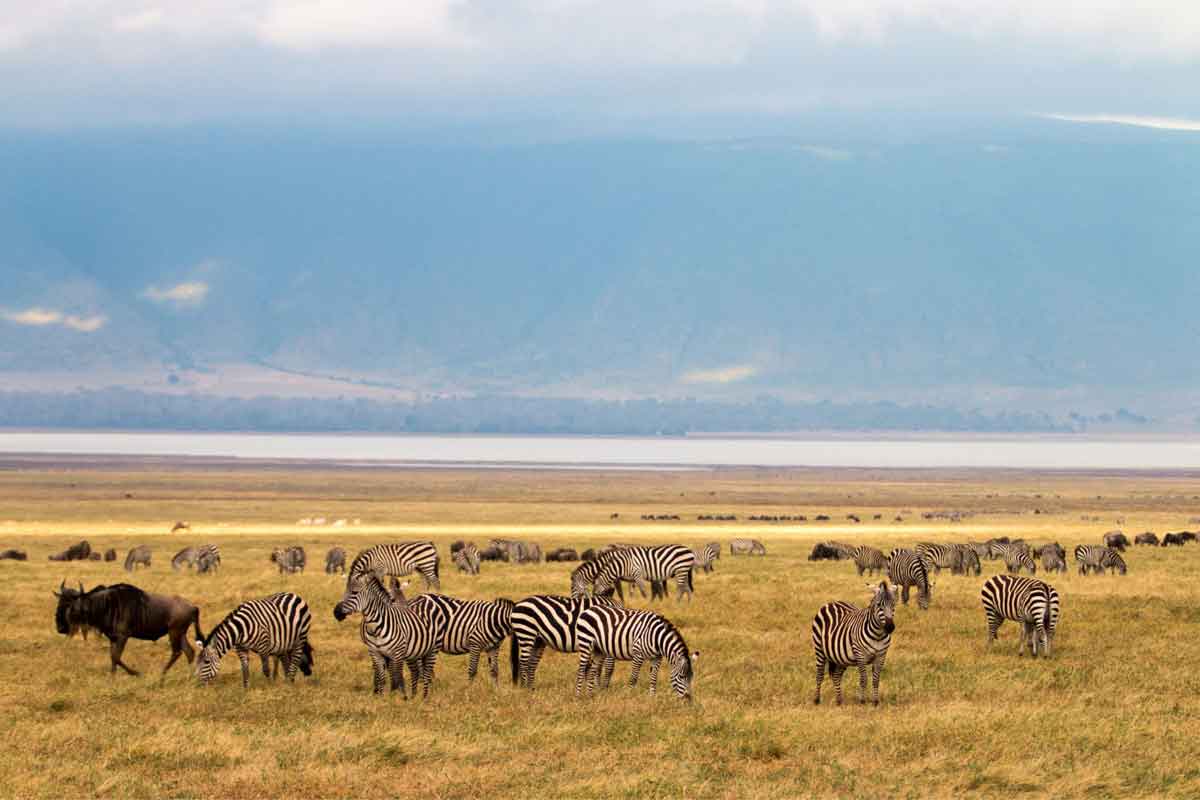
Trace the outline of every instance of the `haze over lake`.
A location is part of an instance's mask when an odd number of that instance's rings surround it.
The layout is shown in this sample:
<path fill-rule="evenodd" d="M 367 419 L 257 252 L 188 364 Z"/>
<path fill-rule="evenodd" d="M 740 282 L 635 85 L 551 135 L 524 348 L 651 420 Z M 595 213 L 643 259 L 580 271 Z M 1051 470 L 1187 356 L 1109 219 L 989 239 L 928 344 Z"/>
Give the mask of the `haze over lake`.
<path fill-rule="evenodd" d="M 695 468 L 708 466 L 1063 469 L 1076 470 L 1167 470 L 1200 469 L 1200 440 L 1190 438 L 1058 437 L 801 438 L 661 438 L 478 436 L 361 436 L 347 435 L 66 432 L 0 432 L 0 454 L 238 458 L 360 462 L 376 465 L 496 465 L 579 467 Z"/>

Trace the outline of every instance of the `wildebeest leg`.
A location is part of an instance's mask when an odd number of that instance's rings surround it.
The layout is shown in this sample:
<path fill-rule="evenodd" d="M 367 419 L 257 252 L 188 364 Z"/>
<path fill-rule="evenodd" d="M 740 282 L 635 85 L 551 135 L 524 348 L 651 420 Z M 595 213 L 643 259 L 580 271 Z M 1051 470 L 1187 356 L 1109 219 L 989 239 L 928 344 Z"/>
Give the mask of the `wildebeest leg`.
<path fill-rule="evenodd" d="M 188 649 L 188 656 L 189 664 L 191 661 L 191 647 L 186 643 L 185 631 L 177 631 L 170 632 L 170 642 L 172 650 L 172 655 L 164 667 L 160 675 L 160 683 L 164 680 L 167 672 L 179 657 L 186 646 Z"/>
<path fill-rule="evenodd" d="M 248 689 L 249 683 L 249 656 L 248 651 L 239 648 L 237 652 L 240 663 L 244 689 Z"/>
<path fill-rule="evenodd" d="M 115 673 L 118 666 L 125 670 L 129 675 L 138 676 L 140 673 L 126 665 L 122 660 L 123 651 L 128 637 L 120 637 L 112 640 L 110 645 L 111 673 Z"/>

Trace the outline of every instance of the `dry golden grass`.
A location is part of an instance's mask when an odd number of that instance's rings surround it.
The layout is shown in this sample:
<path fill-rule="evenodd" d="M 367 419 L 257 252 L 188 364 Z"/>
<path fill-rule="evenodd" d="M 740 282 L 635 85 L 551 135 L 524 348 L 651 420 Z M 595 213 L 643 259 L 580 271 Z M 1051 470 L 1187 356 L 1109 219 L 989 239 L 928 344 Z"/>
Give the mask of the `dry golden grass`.
<path fill-rule="evenodd" d="M 29 562 L 0 562 L 0 712 L 6 767 L 0 796 L 335 797 L 418 792 L 434 796 L 691 797 L 1038 795 L 1105 797 L 1200 796 L 1200 674 L 1196 670 L 1200 548 L 1132 550 L 1127 577 L 1056 576 L 1064 614 L 1051 660 L 1017 658 L 1015 625 L 1007 623 L 990 653 L 978 594 L 983 578 L 940 575 L 929 612 L 902 606 L 883 682 L 881 707 L 834 706 L 829 682 L 822 706 L 814 708 L 810 623 L 817 606 L 832 599 L 866 600 L 864 583 L 849 564 L 806 561 L 812 543 L 829 538 L 855 539 L 885 547 L 922 540 L 955 541 L 1005 534 L 1064 543 L 1094 542 L 1124 514 L 1126 531 L 1181 529 L 1200 508 L 1200 485 L 1188 478 L 846 472 L 596 473 L 240 469 L 175 469 L 159 466 L 116 471 L 41 467 L 0 472 L 0 546 L 27 549 Z M 507 684 L 467 683 L 465 657 L 442 657 L 428 703 L 371 696 L 369 663 L 353 622 L 335 623 L 331 613 L 345 582 L 321 573 L 324 551 L 336 542 L 352 552 L 371 543 L 420 537 L 439 543 L 517 533 L 547 545 L 592 546 L 616 540 L 700 543 L 751 534 L 767 542 L 767 559 L 721 557 L 713 575 L 697 575 L 694 604 L 661 604 L 700 656 L 692 707 L 621 686 L 588 701 L 572 697 L 575 658 L 549 652 L 532 695 Z M 236 656 L 227 656 L 216 687 L 200 690 L 182 663 L 159 686 L 155 677 L 168 655 L 167 643 L 130 642 L 125 657 L 144 677 L 109 676 L 106 647 L 55 633 L 51 591 L 61 580 L 112 583 L 129 578 L 118 563 L 49 563 L 45 557 L 84 536 L 98 549 L 148 543 L 155 565 L 130 579 L 147 590 L 182 594 L 200 605 L 205 631 L 240 601 L 285 589 L 299 592 L 314 610 L 315 677 L 273 685 L 254 672 L 248 693 L 241 689 Z M 486 565 L 480 578 L 459 577 L 443 559 L 443 591 L 469 598 L 567 592 L 569 565 Z M 221 544 L 225 565 L 217 577 L 172 573 L 168 558 L 184 544 L 212 540 Z M 280 577 L 266 557 L 280 543 L 304 543 L 312 566 L 304 576 Z M 777 525 L 744 522 L 752 513 L 821 514 L 834 516 L 831 524 Z M 310 515 L 364 520 L 358 528 L 314 529 L 293 524 Z M 980 512 L 962 523 L 920 521 L 921 511 L 946 507 Z M 737 524 L 698 523 L 696 513 L 738 513 Z M 680 513 L 680 523 L 643 523 L 639 515 Z M 192 533 L 165 534 L 176 518 L 192 522 Z M 850 511 L 867 517 L 861 526 L 844 521 Z M 902 509 L 912 510 L 901 525 L 889 521 Z"/>

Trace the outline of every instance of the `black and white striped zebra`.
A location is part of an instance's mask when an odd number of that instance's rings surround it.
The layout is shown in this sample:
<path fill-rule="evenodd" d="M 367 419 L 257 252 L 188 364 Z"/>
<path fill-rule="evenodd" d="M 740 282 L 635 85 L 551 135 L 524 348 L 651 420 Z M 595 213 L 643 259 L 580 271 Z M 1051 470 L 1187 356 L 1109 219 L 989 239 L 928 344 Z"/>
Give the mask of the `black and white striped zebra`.
<path fill-rule="evenodd" d="M 452 554 L 452 560 L 459 570 L 469 575 L 479 575 L 481 560 L 478 550 L 474 544 L 467 544 Z"/>
<path fill-rule="evenodd" d="M 171 564 L 173 570 L 177 571 L 185 567 L 192 569 L 195 565 L 198 547 L 190 546 L 182 549 L 172 557 Z"/>
<path fill-rule="evenodd" d="M 969 575 L 973 573 L 977 576 L 981 575 L 981 564 L 979 555 L 976 549 L 970 544 L 960 544 L 956 545 L 960 552 L 960 571 L 962 574 Z"/>
<path fill-rule="evenodd" d="M 766 549 L 762 542 L 756 539 L 736 538 L 730 541 L 730 551 L 731 555 L 753 555 L 766 556 Z"/>
<path fill-rule="evenodd" d="M 307 641 L 312 618 L 307 603 L 297 595 L 289 592 L 276 594 L 259 600 L 246 601 L 238 606 L 215 627 L 204 641 L 197 642 L 200 653 L 196 663 L 196 676 L 203 685 L 215 678 L 222 657 L 232 648 L 237 652 L 241 664 L 244 689 L 249 685 L 249 653 L 254 652 L 262 656 L 265 675 L 268 657 L 275 656 L 282 660 L 286 679 L 293 680 L 297 669 L 311 675 L 311 648 Z"/>
<path fill-rule="evenodd" d="M 714 568 L 714 561 L 720 558 L 721 546 L 719 542 L 709 542 L 700 548 L 696 548 L 693 552 L 695 557 L 696 566 L 701 568 L 706 573 L 712 572 Z"/>
<path fill-rule="evenodd" d="M 918 593 L 917 602 L 920 609 L 928 610 L 931 600 L 931 585 L 926 564 L 914 551 L 903 549 L 894 549 L 888 556 L 888 577 L 895 586 L 899 587 L 902 603 L 908 604 L 910 587 L 916 587 Z"/>
<path fill-rule="evenodd" d="M 196 549 L 195 560 L 196 570 L 197 574 L 215 574 L 218 570 L 221 564 L 221 556 L 219 547 L 214 544 L 205 544 L 200 546 Z"/>
<path fill-rule="evenodd" d="M 925 563 L 927 568 L 931 568 L 938 573 L 945 567 L 953 573 L 960 573 L 962 569 L 962 552 L 956 545 L 931 543 L 919 543 L 916 547 L 916 551 Z"/>
<path fill-rule="evenodd" d="M 674 577 L 677 585 L 677 601 L 681 601 L 686 593 L 690 602 L 693 590 L 694 553 L 689 549 L 680 545 L 663 545 L 652 547 L 632 547 L 613 551 L 598 561 L 600 568 L 593 587 L 594 593 L 601 596 L 613 594 L 621 580 L 631 580 L 645 598 L 645 581 L 667 581 Z"/>
<path fill-rule="evenodd" d="M 511 616 L 513 632 L 511 642 L 512 682 L 532 689 L 537 669 L 546 647 L 565 653 L 577 653 L 577 624 L 581 614 L 594 606 L 614 604 L 607 599 L 584 595 L 576 597 L 568 597 L 552 595 L 535 595 L 524 599 L 515 604 Z"/>
<path fill-rule="evenodd" d="M 346 552 L 342 547 L 334 546 L 327 553 L 325 563 L 325 572 L 328 574 L 341 573 L 345 574 Z"/>
<path fill-rule="evenodd" d="M 681 699 L 690 702 L 692 677 L 694 673 L 692 661 L 699 653 L 690 653 L 680 632 L 671 622 L 657 613 L 598 603 L 582 612 L 577 623 L 577 649 L 579 664 L 576 679 L 576 695 L 581 694 L 586 681 L 589 694 L 593 692 L 598 681 L 604 686 L 611 679 L 612 666 L 616 660 L 633 661 L 629 686 L 636 686 L 641 668 L 648 661 L 650 666 L 650 693 L 656 693 L 658 673 L 663 658 L 669 663 L 671 687 Z M 597 653 L 602 657 L 603 665 L 596 664 Z"/>
<path fill-rule="evenodd" d="M 990 546 L 993 553 L 1004 560 L 1007 571 L 1011 574 L 1018 574 L 1022 568 L 1027 569 L 1031 575 L 1036 574 L 1036 564 L 1029 546 L 1022 542 L 1012 542 L 1008 543 L 992 542 Z"/>
<path fill-rule="evenodd" d="M 988 624 L 988 645 L 997 639 L 997 631 L 1005 619 L 1014 620 L 1022 625 L 1018 654 L 1023 655 L 1026 644 L 1029 644 L 1031 655 L 1036 658 L 1040 650 L 1049 657 L 1054 634 L 1060 613 L 1058 592 L 1042 580 L 1015 575 L 1001 574 L 990 577 L 984 584 L 981 591 L 981 598 Z"/>
<path fill-rule="evenodd" d="M 402 576 L 410 574 L 414 571 L 420 573 L 424 581 L 426 589 L 433 588 L 440 589 L 439 570 L 439 555 L 433 543 L 428 541 L 418 541 L 377 545 L 360 552 L 352 562 L 348 579 L 366 572 L 377 572 L 386 576 Z"/>
<path fill-rule="evenodd" d="M 1065 551 L 1056 543 L 1051 543 L 1043 546 L 1037 551 L 1041 559 L 1043 568 L 1047 572 L 1067 572 L 1067 565 L 1065 559 Z"/>
<path fill-rule="evenodd" d="M 864 545 L 855 548 L 853 558 L 859 576 L 868 573 L 873 575 L 887 568 L 887 559 L 881 550 Z"/>
<path fill-rule="evenodd" d="M 1086 575 L 1090 572 L 1104 573 L 1107 569 L 1125 576 L 1127 568 L 1123 557 L 1114 549 L 1106 546 L 1096 545 L 1079 545 L 1075 548 L 1074 555 L 1080 575 Z"/>
<path fill-rule="evenodd" d="M 361 635 L 372 661 L 374 694 L 382 693 L 386 677 L 390 674 L 392 692 L 398 688 L 407 700 L 403 672 L 405 664 L 418 667 L 423 690 L 423 697 L 427 698 L 434 671 L 437 653 L 447 621 L 441 607 L 435 603 L 395 603 L 377 572 L 365 571 L 355 574 L 352 568 L 343 599 L 334 607 L 334 618 L 340 621 L 355 613 L 362 613 Z M 412 695 L 416 695 L 416 682 L 414 677 Z"/>
<path fill-rule="evenodd" d="M 491 601 L 464 600 L 439 594 L 424 594 L 412 601 L 409 606 L 416 607 L 429 603 L 439 606 L 446 622 L 439 644 L 439 651 L 448 655 L 468 655 L 468 680 L 473 681 L 477 674 L 481 652 L 487 654 L 489 671 L 494 684 L 498 681 L 499 649 L 505 638 L 512 635 L 512 621 L 513 601 L 501 598 Z"/>
<path fill-rule="evenodd" d="M 822 684 L 827 667 L 834 684 L 837 705 L 843 704 L 842 678 L 847 667 L 858 667 L 860 680 L 859 703 L 866 703 L 867 668 L 871 666 L 873 689 L 872 702 L 878 706 L 880 679 L 895 626 L 894 621 L 896 594 L 883 580 L 876 586 L 867 585 L 873 592 L 871 603 L 861 610 L 849 603 L 837 601 L 822 606 L 814 618 L 812 626 L 812 639 L 816 663 L 816 685 L 813 698 L 813 704 L 819 704 Z"/>

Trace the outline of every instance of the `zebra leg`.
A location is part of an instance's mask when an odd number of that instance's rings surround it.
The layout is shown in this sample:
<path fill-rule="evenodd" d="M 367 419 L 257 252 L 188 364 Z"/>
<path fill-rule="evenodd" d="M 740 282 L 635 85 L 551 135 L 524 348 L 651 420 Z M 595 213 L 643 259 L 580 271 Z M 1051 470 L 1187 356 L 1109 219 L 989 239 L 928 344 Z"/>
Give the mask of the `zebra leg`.
<path fill-rule="evenodd" d="M 902 587 L 901 596 L 902 601 L 906 606 L 909 601 L 909 591 L 910 589 L 909 584 L 905 583 Z"/>
<path fill-rule="evenodd" d="M 249 656 L 248 651 L 239 648 L 237 652 L 240 663 L 244 689 L 248 689 L 249 683 Z"/>
<path fill-rule="evenodd" d="M 615 658 L 611 656 L 606 656 L 603 663 L 600 668 L 601 670 L 601 688 L 606 689 L 610 688 L 612 675 L 615 667 Z"/>
<path fill-rule="evenodd" d="M 528 659 L 526 683 L 527 688 L 532 691 L 534 687 L 536 671 L 545 650 L 546 644 L 540 641 L 534 645 Z"/>
<path fill-rule="evenodd" d="M 477 674 L 480 656 L 480 651 L 479 646 L 475 643 L 469 645 L 468 673 L 468 678 L 469 682 L 473 682 Z M 490 661 L 490 652 L 489 659 Z"/>
<path fill-rule="evenodd" d="M 407 692 L 404 677 L 404 663 L 401 659 L 395 658 L 386 658 L 385 663 L 390 679 L 390 684 L 389 691 L 394 692 L 399 689 L 403 699 L 407 700 Z"/>
<path fill-rule="evenodd" d="M 499 646 L 498 646 L 487 651 L 489 671 L 494 686 L 498 686 L 499 654 Z"/>
<path fill-rule="evenodd" d="M 865 705 L 866 701 L 866 695 L 868 680 L 868 665 L 865 661 L 858 665 L 859 679 L 859 701 L 860 705 Z"/>
<path fill-rule="evenodd" d="M 385 680 L 386 664 L 386 659 L 380 652 L 372 650 L 370 654 L 373 672 L 373 694 L 382 694 Z"/>
<path fill-rule="evenodd" d="M 262 671 L 265 679 L 272 680 L 270 657 L 265 654 L 258 654 L 260 655 Z"/>
<path fill-rule="evenodd" d="M 433 679 L 436 656 L 436 651 L 424 657 L 421 663 L 421 667 L 423 686 L 423 694 L 422 699 L 427 701 L 431 684 Z"/>
<path fill-rule="evenodd" d="M 840 707 L 843 703 L 842 680 L 846 668 L 844 665 L 830 664 L 830 674 L 834 684 L 835 690 L 836 704 Z"/>
<path fill-rule="evenodd" d="M 1033 623 L 1028 621 L 1023 621 L 1021 634 L 1018 646 L 1018 657 L 1023 656 L 1027 641 L 1030 645 L 1031 654 L 1035 654 L 1033 638 L 1035 634 Z"/>
<path fill-rule="evenodd" d="M 816 671 L 815 690 L 813 698 L 814 705 L 820 705 L 820 700 L 821 688 L 825 674 L 826 663 L 824 658 L 819 653 L 816 658 Z"/>
<path fill-rule="evenodd" d="M 636 687 L 639 677 L 640 671 L 645 661 L 644 657 L 640 655 L 636 655 L 633 659 L 630 679 L 629 684 L 630 687 Z"/>
<path fill-rule="evenodd" d="M 879 706 L 879 691 L 881 675 L 886 657 L 886 652 L 878 654 L 874 663 L 873 670 L 873 706 Z"/>
<path fill-rule="evenodd" d="M 283 656 L 283 661 L 284 677 L 290 683 L 294 683 L 296 674 L 302 655 L 302 650 L 300 646 Z"/>
<path fill-rule="evenodd" d="M 592 667 L 592 651 L 590 648 L 579 652 L 579 664 L 576 681 L 575 694 L 577 697 L 582 694 L 584 683 L 587 682 L 589 689 L 589 695 L 594 684 L 594 680 L 590 675 Z"/>
<path fill-rule="evenodd" d="M 998 628 L 1003 624 L 1003 619 L 990 613 L 987 614 L 988 618 L 988 643 L 989 647 L 998 637 Z"/>
<path fill-rule="evenodd" d="M 638 589 L 642 598 L 645 599 L 647 598 L 645 583 L 640 576 L 634 577 L 634 584 Z"/>
<path fill-rule="evenodd" d="M 650 660 L 650 681 L 649 690 L 651 695 L 655 695 L 656 691 L 657 681 L 661 662 L 661 658 L 654 658 Z"/>

